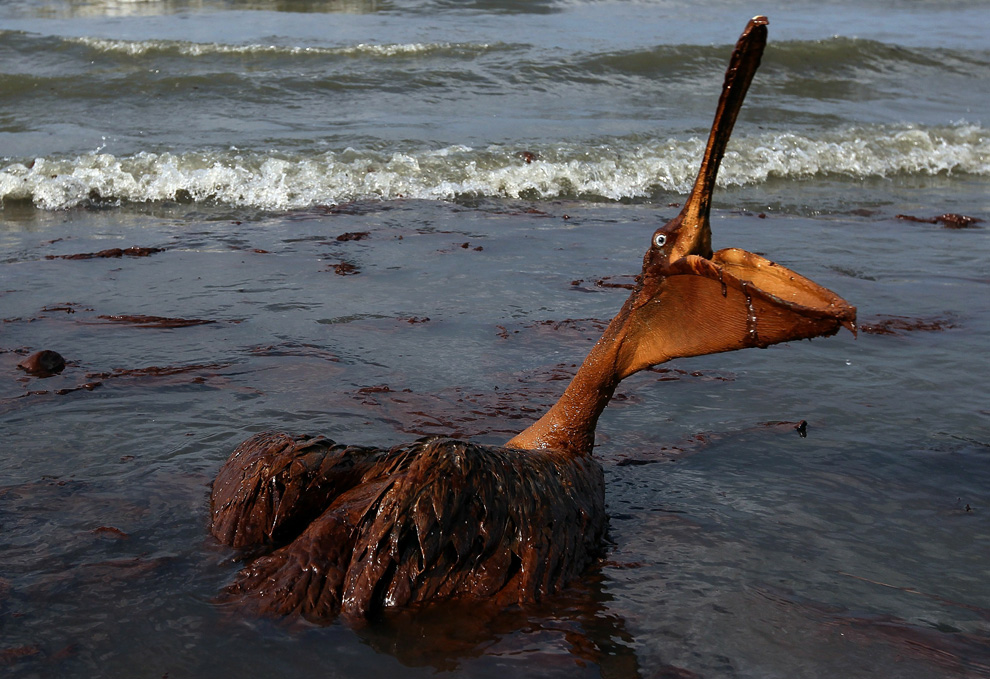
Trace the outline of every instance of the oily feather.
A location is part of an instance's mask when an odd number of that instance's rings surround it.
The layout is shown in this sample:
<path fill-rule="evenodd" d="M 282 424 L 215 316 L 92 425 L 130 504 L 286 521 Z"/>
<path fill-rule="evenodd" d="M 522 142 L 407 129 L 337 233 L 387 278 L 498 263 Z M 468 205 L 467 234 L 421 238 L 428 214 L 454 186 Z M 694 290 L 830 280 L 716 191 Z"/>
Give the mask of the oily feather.
<path fill-rule="evenodd" d="M 605 527 L 603 474 L 599 465 L 588 456 L 571 456 L 502 449 L 443 438 L 429 438 L 381 453 L 352 487 L 331 499 L 326 508 L 292 543 L 256 560 L 243 570 L 227 595 L 252 601 L 264 612 L 281 615 L 297 613 L 314 619 L 342 613 L 351 617 L 369 616 L 384 607 L 455 598 L 499 598 L 507 603 L 536 600 L 557 590 L 585 569 L 598 554 Z M 540 501 L 548 495 L 556 499 L 552 504 Z"/>
<path fill-rule="evenodd" d="M 235 450 L 216 476 L 211 497 L 212 532 L 219 541 L 236 548 L 255 548 L 292 539 L 311 521 L 322 513 L 331 500 L 352 485 L 383 452 L 374 448 L 340 445 L 325 437 L 292 436 L 279 432 L 262 432 L 245 441 Z"/>

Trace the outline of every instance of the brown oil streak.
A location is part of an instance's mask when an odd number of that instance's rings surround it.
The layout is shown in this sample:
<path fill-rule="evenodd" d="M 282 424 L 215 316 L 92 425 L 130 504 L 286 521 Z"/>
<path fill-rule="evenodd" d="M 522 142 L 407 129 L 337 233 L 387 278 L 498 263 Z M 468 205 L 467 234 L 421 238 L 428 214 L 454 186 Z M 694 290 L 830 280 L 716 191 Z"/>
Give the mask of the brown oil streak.
<path fill-rule="evenodd" d="M 125 249 L 117 248 L 108 249 L 97 252 L 87 253 L 81 253 L 66 255 L 46 255 L 46 259 L 81 260 L 104 258 L 120 258 L 124 256 L 131 257 L 147 257 L 156 253 L 163 252 L 164 248 L 146 247 L 130 247 Z"/>
<path fill-rule="evenodd" d="M 214 320 L 202 319 L 189 319 L 144 315 L 100 315 L 96 318 L 116 324 L 125 324 L 143 328 L 153 328 L 170 329 L 218 323 Z"/>
<path fill-rule="evenodd" d="M 945 228 L 956 229 L 979 228 L 976 225 L 982 222 L 982 219 L 954 213 L 947 213 L 936 217 L 925 218 L 901 214 L 896 215 L 896 219 L 908 221 L 932 224 L 942 224 Z"/>
<path fill-rule="evenodd" d="M 955 323 L 948 319 L 942 318 L 934 318 L 930 319 L 888 315 L 880 315 L 859 324 L 859 330 L 866 334 L 887 335 L 899 335 L 909 332 L 939 332 L 957 327 Z"/>

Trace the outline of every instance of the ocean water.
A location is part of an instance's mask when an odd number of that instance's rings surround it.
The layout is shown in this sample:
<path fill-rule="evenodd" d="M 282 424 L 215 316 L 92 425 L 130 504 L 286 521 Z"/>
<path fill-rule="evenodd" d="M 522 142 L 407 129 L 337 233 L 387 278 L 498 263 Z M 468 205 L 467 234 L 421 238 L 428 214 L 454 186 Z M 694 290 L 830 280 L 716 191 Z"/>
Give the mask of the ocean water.
<path fill-rule="evenodd" d="M 987 224 L 934 219 L 948 213 L 990 219 L 989 6 L 977 1 L 741 2 L 434 1 L 12 0 L 0 4 L 0 664 L 9 676 L 379 675 L 682 677 L 990 677 L 990 359 L 990 242 Z M 749 17 L 768 15 L 770 42 L 723 163 L 713 216 L 714 245 L 757 251 L 834 290 L 860 309 L 860 333 L 673 362 L 629 379 L 600 421 L 596 452 L 606 471 L 611 543 L 601 566 L 559 598 L 521 611 L 449 608 L 380 620 L 364 628 L 255 619 L 213 601 L 242 563 L 208 535 L 208 484 L 238 441 L 264 428 L 323 434 L 342 442 L 385 445 L 441 432 L 501 444 L 551 405 L 625 294 L 654 229 L 675 214 L 696 171 L 731 47 Z M 42 380 L 15 368 L 26 352 L 54 348 L 69 360 L 64 373 Z M 161 248 L 147 257 L 63 259 L 59 256 L 130 247 Z"/>

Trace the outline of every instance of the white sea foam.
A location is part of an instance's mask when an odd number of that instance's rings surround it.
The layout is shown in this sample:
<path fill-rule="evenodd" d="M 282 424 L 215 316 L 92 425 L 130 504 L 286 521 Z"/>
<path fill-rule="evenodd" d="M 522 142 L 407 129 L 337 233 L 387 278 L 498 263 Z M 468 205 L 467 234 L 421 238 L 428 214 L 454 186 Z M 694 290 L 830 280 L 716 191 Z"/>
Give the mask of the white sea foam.
<path fill-rule="evenodd" d="M 277 210 L 371 198 L 453 199 L 464 195 L 540 199 L 571 197 L 615 200 L 649 198 L 672 192 L 683 193 L 691 187 L 704 143 L 702 139 L 668 140 L 619 139 L 599 146 L 528 147 L 531 163 L 518 150 L 496 145 L 481 150 L 459 145 L 438 149 L 384 153 L 350 149 L 307 155 L 248 153 L 234 150 L 172 154 L 139 153 L 125 158 L 98 152 L 73 158 L 39 158 L 30 163 L 13 163 L 0 170 L 0 201 L 26 200 L 45 210 L 63 209 L 93 201 L 141 202 L 183 199 Z M 761 183 L 771 178 L 799 179 L 830 174 L 855 178 L 964 173 L 990 176 L 990 136 L 985 129 L 970 124 L 926 130 L 915 126 L 852 128 L 811 138 L 792 133 L 775 133 L 737 138 L 731 145 L 718 178 L 722 186 Z"/>
<path fill-rule="evenodd" d="M 339 47 L 278 45 L 274 44 L 241 44 L 203 43 L 184 41 L 154 40 L 135 41 L 87 37 L 67 38 L 67 40 L 101 52 L 136 56 L 171 51 L 186 56 L 200 56 L 230 54 L 237 55 L 288 55 L 375 56 L 379 57 L 412 56 L 448 51 L 478 53 L 490 49 L 488 44 L 460 43 L 411 43 L 389 44 L 362 43 Z"/>

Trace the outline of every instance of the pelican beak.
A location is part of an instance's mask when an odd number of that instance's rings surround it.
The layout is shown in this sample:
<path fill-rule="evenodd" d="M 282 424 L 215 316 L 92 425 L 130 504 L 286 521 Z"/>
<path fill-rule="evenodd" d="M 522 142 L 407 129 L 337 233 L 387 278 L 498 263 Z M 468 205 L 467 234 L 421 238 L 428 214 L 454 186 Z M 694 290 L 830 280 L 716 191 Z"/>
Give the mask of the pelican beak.
<path fill-rule="evenodd" d="M 843 326 L 855 332 L 856 309 L 833 292 L 796 273 L 755 254 L 732 248 L 712 253 L 709 215 L 717 172 L 739 110 L 762 57 L 767 37 L 767 18 L 759 16 L 750 21 L 736 45 L 726 75 L 715 118 L 696 183 L 680 214 L 654 233 L 653 242 L 645 256 L 637 287 L 616 319 L 622 341 L 616 366 L 620 379 L 645 368 L 678 357 L 694 356 L 833 334 Z"/>
<path fill-rule="evenodd" d="M 754 76 L 759 66 L 767 41 L 767 17 L 757 16 L 750 20 L 736 44 L 726 72 L 721 94 L 698 176 L 692 191 L 681 212 L 668 226 L 673 227 L 677 233 L 669 259 L 673 261 L 689 254 L 694 254 L 708 258 L 712 257 L 711 230 L 709 219 L 712 195 L 714 191 L 717 174 L 737 117 Z"/>

